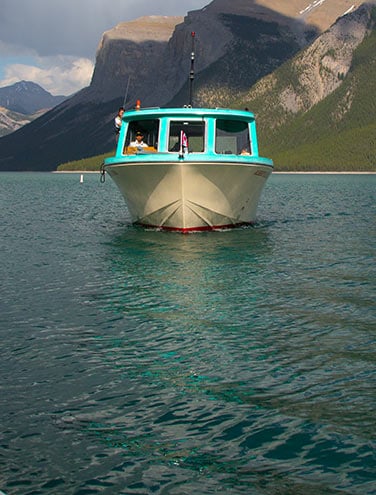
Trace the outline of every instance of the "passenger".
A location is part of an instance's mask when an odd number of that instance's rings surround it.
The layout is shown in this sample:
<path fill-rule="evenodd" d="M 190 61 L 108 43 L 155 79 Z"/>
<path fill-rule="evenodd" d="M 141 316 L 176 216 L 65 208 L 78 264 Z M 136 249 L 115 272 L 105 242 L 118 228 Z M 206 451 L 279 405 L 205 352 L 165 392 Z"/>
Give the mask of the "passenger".
<path fill-rule="evenodd" d="M 130 143 L 130 146 L 133 147 L 140 149 L 147 147 L 148 147 L 148 143 L 147 145 L 143 140 L 143 133 L 139 131 L 137 131 L 136 134 L 136 139 Z"/>
<path fill-rule="evenodd" d="M 120 107 L 116 116 L 114 120 L 116 137 L 116 142 L 118 139 L 122 123 L 122 119 L 125 109 L 122 107 Z"/>

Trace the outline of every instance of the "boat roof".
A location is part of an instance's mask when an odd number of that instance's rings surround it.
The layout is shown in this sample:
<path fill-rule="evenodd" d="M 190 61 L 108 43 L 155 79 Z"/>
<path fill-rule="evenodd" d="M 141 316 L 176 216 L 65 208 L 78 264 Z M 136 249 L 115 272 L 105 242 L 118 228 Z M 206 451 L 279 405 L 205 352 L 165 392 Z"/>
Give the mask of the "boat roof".
<path fill-rule="evenodd" d="M 152 117 L 156 118 L 163 117 L 197 117 L 201 118 L 205 117 L 224 118 L 230 118 L 241 119 L 251 121 L 255 118 L 253 113 L 247 110 L 220 108 L 197 108 L 193 107 L 165 108 L 155 107 L 149 108 L 145 107 L 138 110 L 132 109 L 124 112 L 123 119 L 127 120 L 131 120 L 136 117 L 138 118 L 142 117 Z"/>

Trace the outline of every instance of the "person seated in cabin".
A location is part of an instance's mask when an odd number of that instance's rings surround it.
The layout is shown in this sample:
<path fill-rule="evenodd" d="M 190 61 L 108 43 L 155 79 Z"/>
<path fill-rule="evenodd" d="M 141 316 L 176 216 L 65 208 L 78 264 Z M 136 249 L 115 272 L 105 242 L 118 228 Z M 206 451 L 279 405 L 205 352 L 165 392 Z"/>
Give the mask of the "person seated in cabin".
<path fill-rule="evenodd" d="M 118 141 L 120 131 L 122 123 L 122 119 L 125 109 L 122 107 L 120 107 L 116 116 L 114 120 L 115 129 L 116 137 L 116 141 Z"/>
<path fill-rule="evenodd" d="M 147 145 L 143 140 L 143 134 L 141 131 L 137 131 L 135 136 L 135 140 L 130 143 L 131 148 L 132 147 L 136 147 L 136 148 L 141 151 L 143 148 L 148 147 L 148 143 Z"/>

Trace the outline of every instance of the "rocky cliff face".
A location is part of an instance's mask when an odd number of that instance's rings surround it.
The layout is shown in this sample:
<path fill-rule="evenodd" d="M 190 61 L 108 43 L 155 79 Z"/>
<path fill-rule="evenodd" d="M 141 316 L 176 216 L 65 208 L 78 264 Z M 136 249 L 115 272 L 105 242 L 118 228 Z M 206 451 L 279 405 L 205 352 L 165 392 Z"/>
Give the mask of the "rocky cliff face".
<path fill-rule="evenodd" d="M 371 18 L 371 8 L 364 6 L 356 11 L 340 18 L 334 26 L 326 32 L 300 55 L 296 57 L 292 65 L 298 79 L 298 84 L 295 94 L 295 104 L 293 109 L 289 104 L 287 99 L 282 98 L 283 103 L 288 110 L 305 110 L 322 100 L 340 86 L 351 66 L 354 51 L 363 40 L 369 31 Z"/>
<path fill-rule="evenodd" d="M 354 52 L 360 44 L 374 27 L 374 3 L 364 4 L 356 10 L 339 18 L 335 24 L 312 43 L 284 65 L 268 76 L 260 80 L 246 93 L 242 97 L 250 107 L 257 110 L 262 116 L 259 123 L 260 128 L 277 127 L 281 125 L 294 114 L 307 111 L 334 91 L 341 85 L 351 68 Z"/>
<path fill-rule="evenodd" d="M 155 73 L 166 50 L 168 42 L 172 35 L 177 24 L 183 21 L 182 17 L 149 16 L 129 22 L 124 22 L 104 34 L 98 48 L 94 73 L 89 91 L 89 96 L 97 101 L 107 101 L 119 97 L 125 97 L 127 92 L 129 97 L 133 96 L 141 88 L 144 92 L 146 88 L 145 80 L 150 81 L 151 75 Z"/>
<path fill-rule="evenodd" d="M 185 18 L 153 16 L 122 23 L 104 34 L 98 48 L 95 70 L 90 87 L 80 95 L 80 100 L 106 101 L 127 95 L 131 106 L 138 97 L 146 106 L 167 105 L 188 80 L 191 46 L 191 31 L 196 32 L 196 72 L 202 75 L 197 96 L 197 104 L 220 105 L 226 104 L 234 90 L 251 85 L 258 79 L 274 69 L 326 29 L 341 15 L 356 8 L 361 2 L 357 0 L 315 0 L 310 3 L 306 0 L 279 1 L 273 0 L 214 0 L 202 9 L 189 12 Z M 228 90 L 216 101 L 206 95 L 227 84 Z M 175 99 L 173 103 L 186 103 L 187 87 L 182 94 Z M 249 52 L 244 56 L 237 56 L 242 52 Z"/>
<path fill-rule="evenodd" d="M 12 111 L 4 107 L 0 107 L 0 137 L 9 134 L 13 132 L 34 120 L 33 117 L 26 116 Z"/>
<path fill-rule="evenodd" d="M 141 99 L 144 106 L 165 105 L 188 78 L 192 41 L 191 32 L 196 31 L 200 33 L 197 37 L 196 52 L 196 69 L 200 71 L 226 54 L 226 46 L 232 39 L 232 34 L 219 18 L 202 10 L 189 12 L 185 20 L 181 17 L 162 17 L 158 16 L 144 17 L 130 22 L 122 23 L 104 34 L 98 48 L 95 69 L 90 87 L 80 95 L 80 100 L 92 99 L 106 101 L 127 95 L 127 100 L 133 106 L 135 99 Z"/>
<path fill-rule="evenodd" d="M 221 20 L 231 33 L 230 41 L 226 42 L 225 54 L 199 73 L 197 78 L 196 101 L 197 105 L 224 106 L 234 103 L 234 95 L 239 95 L 268 73 L 271 73 L 285 61 L 290 58 L 302 48 L 310 44 L 321 33 L 329 28 L 338 19 L 356 11 L 361 2 L 351 2 L 347 0 L 318 0 L 308 3 L 304 0 L 296 0 L 288 2 L 277 2 L 273 0 L 259 0 L 255 1 L 237 0 L 230 2 L 223 0 L 215 0 L 205 10 L 208 14 Z M 180 104 L 182 99 L 178 96 L 172 102 Z M 324 93 L 319 93 L 318 98 L 326 97 Z M 349 53 L 354 47 L 350 46 Z"/>
<path fill-rule="evenodd" d="M 355 9 L 361 2 L 350 0 L 315 0 L 310 3 L 306 0 L 281 1 L 273 0 L 215 0 L 202 9 L 189 12 L 185 19 L 160 17 L 144 18 L 128 23 L 123 23 L 104 35 L 98 50 L 96 68 L 90 89 L 87 94 L 103 100 L 123 96 L 128 86 L 129 106 L 139 97 L 146 106 L 187 103 L 188 90 L 187 86 L 191 46 L 191 32 L 196 31 L 196 104 L 212 106 L 227 105 L 234 93 L 249 87 L 259 79 L 273 70 L 325 30 L 340 16 Z"/>

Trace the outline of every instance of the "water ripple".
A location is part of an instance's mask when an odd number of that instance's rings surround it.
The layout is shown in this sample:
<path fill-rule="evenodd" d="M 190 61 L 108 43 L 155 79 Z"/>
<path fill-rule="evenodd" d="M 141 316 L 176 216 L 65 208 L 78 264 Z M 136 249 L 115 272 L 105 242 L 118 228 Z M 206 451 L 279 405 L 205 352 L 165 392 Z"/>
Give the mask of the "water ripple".
<path fill-rule="evenodd" d="M 0 490 L 9 495 L 163 494 L 332 495 L 372 495 L 375 491 L 375 312 L 374 215 L 374 176 L 275 176 L 268 184 L 260 207 L 258 224 L 251 228 L 186 236 L 133 228 L 121 197 L 111 183 L 100 185 L 97 177 L 87 177 L 81 186 L 75 175 L 30 174 L 2 174 L 0 202 L 4 228 L 1 296 L 0 401 Z"/>

